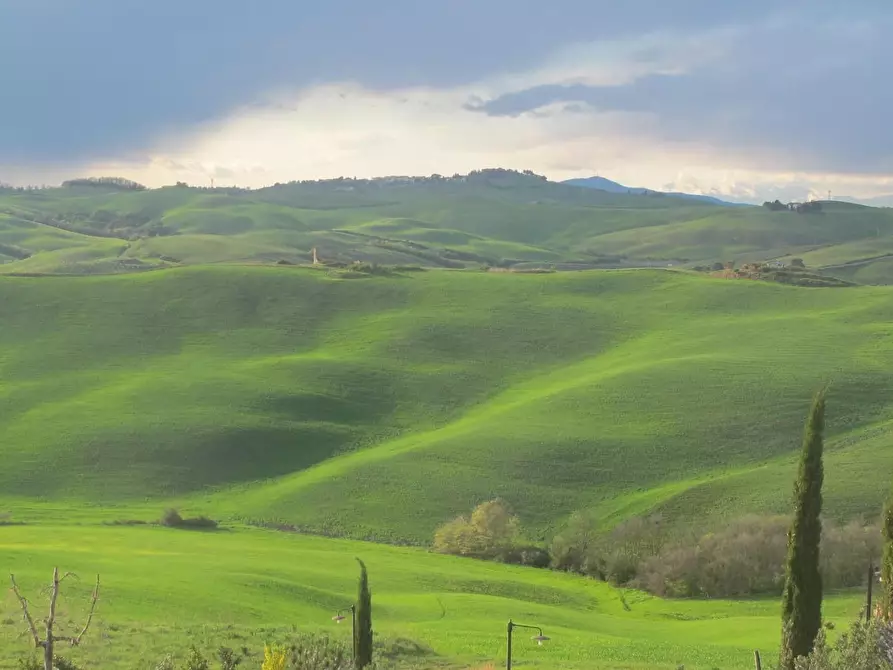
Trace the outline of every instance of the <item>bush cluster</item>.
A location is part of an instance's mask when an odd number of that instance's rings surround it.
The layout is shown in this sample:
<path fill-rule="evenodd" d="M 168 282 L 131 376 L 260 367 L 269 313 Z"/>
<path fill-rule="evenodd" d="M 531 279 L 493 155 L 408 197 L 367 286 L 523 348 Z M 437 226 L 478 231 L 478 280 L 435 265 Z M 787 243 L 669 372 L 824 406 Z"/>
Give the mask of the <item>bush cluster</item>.
<path fill-rule="evenodd" d="M 183 518 L 176 509 L 168 509 L 163 513 L 160 523 L 162 526 L 174 528 L 199 529 L 216 529 L 218 526 L 218 522 L 205 516 L 201 516 L 189 518 Z"/>
<path fill-rule="evenodd" d="M 890 627 L 877 619 L 867 622 L 859 620 L 832 645 L 828 644 L 823 630 L 820 630 L 813 650 L 808 656 L 796 658 L 793 665 L 798 670 L 889 670 L 893 666 L 888 656 L 888 641 L 891 635 Z"/>
<path fill-rule="evenodd" d="M 660 516 L 630 519 L 607 534 L 598 533 L 591 515 L 578 514 L 573 516 L 566 530 L 554 538 L 550 550 L 553 568 L 581 573 L 619 585 L 633 586 L 661 596 L 678 597 L 735 597 L 759 594 L 780 594 L 784 583 L 784 564 L 787 548 L 787 533 L 790 523 L 786 517 L 747 516 L 726 524 L 721 530 L 699 534 L 694 532 L 671 536 L 663 530 Z M 841 526 L 826 521 L 822 540 L 821 565 L 824 583 L 829 589 L 863 585 L 869 559 L 880 554 L 881 536 L 877 527 L 854 522 Z"/>
<path fill-rule="evenodd" d="M 498 498 L 478 505 L 469 517 L 460 516 L 438 528 L 435 534 L 433 548 L 436 552 L 538 567 L 548 567 L 550 560 L 548 551 L 541 548 L 521 541 L 519 519 L 512 514 L 507 504 Z"/>
<path fill-rule="evenodd" d="M 578 573 L 620 586 L 638 588 L 663 597 L 693 597 L 712 598 L 780 594 L 784 584 L 789 518 L 781 516 L 746 516 L 724 524 L 721 529 L 709 532 L 669 530 L 660 515 L 632 518 L 607 532 L 603 531 L 590 513 L 573 513 L 564 529 L 554 537 L 547 550 L 523 541 L 519 521 L 504 501 L 496 499 L 478 505 L 470 516 L 460 516 L 440 526 L 434 535 L 433 550 L 442 553 Z M 840 525 L 826 521 L 823 526 L 822 547 L 820 557 L 823 582 L 830 589 L 862 586 L 869 561 L 881 555 L 881 538 L 878 526 L 856 522 Z"/>
<path fill-rule="evenodd" d="M 208 670 L 219 668 L 223 670 L 235 670 L 239 667 L 260 667 L 264 670 L 355 670 L 349 647 L 326 636 L 303 634 L 294 637 L 283 645 L 266 645 L 261 654 L 250 654 L 247 649 L 237 652 L 225 647 L 218 649 L 214 663 L 195 646 L 191 646 L 182 663 L 177 663 L 172 655 L 167 655 L 155 666 L 155 670 Z M 372 663 L 367 670 L 375 670 L 376 664 Z M 32 670 L 31 666 L 22 666 L 23 670 Z M 261 658 L 253 658 L 257 655 Z"/>

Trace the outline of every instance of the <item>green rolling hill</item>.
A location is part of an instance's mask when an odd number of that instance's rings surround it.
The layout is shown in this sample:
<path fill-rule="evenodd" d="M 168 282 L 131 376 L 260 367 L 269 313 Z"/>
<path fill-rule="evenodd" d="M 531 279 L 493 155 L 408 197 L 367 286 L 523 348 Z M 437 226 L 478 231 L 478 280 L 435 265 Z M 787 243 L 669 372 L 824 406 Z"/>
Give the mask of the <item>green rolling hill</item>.
<path fill-rule="evenodd" d="M 802 422 L 811 391 L 831 380 L 825 509 L 840 519 L 875 514 L 893 475 L 892 295 L 887 287 L 808 289 L 763 282 L 731 281 L 666 270 L 630 270 L 540 274 L 427 271 L 372 277 L 322 269 L 221 266 L 99 277 L 0 277 L 0 436 L 4 466 L 0 472 L 0 505 L 20 518 L 99 502 L 115 517 L 172 504 L 232 520 L 285 523 L 318 532 L 389 541 L 426 543 L 437 525 L 484 499 L 501 495 L 515 506 L 531 539 L 547 538 L 573 510 L 592 509 L 605 526 L 657 509 L 681 526 L 695 519 L 704 526 L 747 511 L 786 511 Z"/>
<path fill-rule="evenodd" d="M 547 623 L 558 644 L 553 652 L 521 653 L 540 667 L 750 667 L 753 647 L 774 655 L 778 626 L 775 601 L 666 601 L 571 575 L 432 555 L 423 550 L 352 542 L 358 539 L 428 546 L 436 526 L 497 495 L 511 503 L 529 542 L 547 542 L 575 510 L 589 510 L 604 531 L 632 517 L 660 512 L 669 530 L 709 530 L 745 513 L 787 513 L 803 421 L 813 390 L 830 381 L 824 513 L 835 519 L 876 518 L 893 476 L 893 286 L 893 280 L 891 211 L 826 202 L 820 215 L 725 207 L 666 196 L 605 193 L 500 170 L 453 179 L 312 182 L 248 191 L 175 187 L 145 191 L 82 185 L 31 191 L 0 190 L 0 556 L 32 593 L 50 565 L 103 574 L 105 590 L 95 639 L 71 654 L 86 666 L 151 667 L 162 653 L 190 645 L 261 647 L 296 630 L 328 632 L 330 612 L 349 600 L 353 551 L 367 559 L 375 579 L 377 631 L 414 654 L 415 640 L 431 648 L 416 660 L 442 668 L 499 661 L 505 618 Z M 803 258 L 808 272 L 781 270 L 829 288 L 784 285 L 769 272 L 746 275 L 778 281 L 732 280 L 689 269 L 734 259 L 739 262 Z M 221 520 L 226 531 L 209 534 L 130 525 L 155 519 L 168 506 Z M 14 601 L 0 602 L 0 664 L 14 661 L 21 645 Z M 828 598 L 824 612 L 845 627 L 862 597 L 848 592 Z M 248 524 L 348 538 L 330 539 L 248 528 Z M 522 272 L 545 268 L 588 270 L 577 272 Z M 313 247 L 324 264 L 309 268 Z M 179 625 L 168 626 L 173 605 Z"/>
<path fill-rule="evenodd" d="M 8 274 L 110 274 L 207 263 L 307 264 L 314 246 L 324 262 L 359 261 L 393 265 L 457 268 L 485 265 L 509 267 L 634 267 L 711 264 L 720 261 L 757 261 L 801 257 L 812 268 L 861 283 L 887 284 L 891 276 L 886 255 L 893 246 L 893 211 L 839 202 L 824 203 L 822 213 L 804 215 L 769 211 L 761 207 L 730 207 L 660 194 L 615 193 L 549 182 L 534 175 L 487 169 L 463 177 L 301 182 L 254 190 L 173 187 L 151 190 L 128 190 L 104 184 L 23 191 L 0 189 L 0 272 Z"/>

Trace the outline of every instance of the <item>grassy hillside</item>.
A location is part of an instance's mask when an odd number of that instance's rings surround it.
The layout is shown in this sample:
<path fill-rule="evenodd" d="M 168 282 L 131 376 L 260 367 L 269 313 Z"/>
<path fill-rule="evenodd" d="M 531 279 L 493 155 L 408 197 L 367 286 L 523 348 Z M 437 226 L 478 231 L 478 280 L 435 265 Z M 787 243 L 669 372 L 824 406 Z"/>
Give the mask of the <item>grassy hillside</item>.
<path fill-rule="evenodd" d="M 494 495 L 513 503 L 532 539 L 546 537 L 575 509 L 592 508 L 606 525 L 652 509 L 663 509 L 675 523 L 702 522 L 747 511 L 786 511 L 804 412 L 813 389 L 831 380 L 826 508 L 833 517 L 876 513 L 893 473 L 890 332 L 893 308 L 889 288 L 807 289 L 662 271 L 611 271 L 536 275 L 433 271 L 363 279 L 312 269 L 218 267 L 81 279 L 0 277 L 0 410 L 1 500 L 12 511 L 83 502 L 111 504 L 137 509 L 173 503 L 225 518 L 288 523 L 317 531 L 396 541 L 428 542 L 436 525 Z"/>
<path fill-rule="evenodd" d="M 375 632 L 391 651 L 403 649 L 418 667 L 484 667 L 504 663 L 506 620 L 543 626 L 551 641 L 539 647 L 523 634 L 515 635 L 514 656 L 518 667 L 608 669 L 720 668 L 726 670 L 751 668 L 754 647 L 773 659 L 780 635 L 776 600 L 667 602 L 632 591 L 620 592 L 604 584 L 572 576 L 428 554 L 418 550 L 240 529 L 209 533 L 158 529 L 50 525 L 0 528 L 0 565 L 16 574 L 20 586 L 35 602 L 54 565 L 81 576 L 65 581 L 58 619 L 66 630 L 83 621 L 94 574 L 100 573 L 103 585 L 97 615 L 82 647 L 64 652 L 83 667 L 150 669 L 167 653 L 184 654 L 193 643 L 210 655 L 221 645 L 258 652 L 265 643 L 282 640 L 295 631 L 315 631 L 347 640 L 350 628 L 331 623 L 332 614 L 352 601 L 356 587 L 356 556 L 362 557 L 370 570 Z M 17 602 L 7 590 L 0 602 L 0 666 L 8 667 L 29 651 Z M 824 601 L 824 617 L 843 628 L 857 616 L 861 602 L 858 594 L 831 596 Z M 257 655 L 244 666 L 260 667 Z"/>
<path fill-rule="evenodd" d="M 226 263 L 308 263 L 314 246 L 325 261 L 346 262 L 357 260 L 386 264 L 437 267 L 566 263 L 621 266 L 761 260 L 800 255 L 816 267 L 835 266 L 877 255 L 872 249 L 893 246 L 893 211 L 835 202 L 824 204 L 822 213 L 805 215 L 768 211 L 761 207 L 728 207 L 657 194 L 613 193 L 549 182 L 535 176 L 496 170 L 450 179 L 374 180 L 339 180 L 286 184 L 258 190 L 188 188 L 181 186 L 141 191 L 120 190 L 106 186 L 80 186 L 19 192 L 7 190 L 0 193 L 0 267 L 4 273 L 109 274 L 185 264 Z"/>

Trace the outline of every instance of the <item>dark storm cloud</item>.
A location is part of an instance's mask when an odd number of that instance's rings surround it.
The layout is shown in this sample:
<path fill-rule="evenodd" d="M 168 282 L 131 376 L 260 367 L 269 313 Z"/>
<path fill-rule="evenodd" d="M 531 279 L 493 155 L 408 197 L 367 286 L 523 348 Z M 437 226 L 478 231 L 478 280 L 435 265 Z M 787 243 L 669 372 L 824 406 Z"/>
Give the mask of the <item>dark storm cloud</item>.
<path fill-rule="evenodd" d="M 893 29 L 893 6 L 879 6 L 874 14 L 854 14 L 834 20 L 790 17 L 773 25 L 753 26 L 736 32 L 720 57 L 708 59 L 682 74 L 645 76 L 625 86 L 542 86 L 512 93 L 474 107 L 490 115 L 517 115 L 557 101 L 583 103 L 600 110 L 652 114 L 659 137 L 666 140 L 700 141 L 721 149 L 759 153 L 779 162 L 775 168 L 851 172 L 893 172 L 893 135 L 887 131 L 893 110 L 893 89 L 885 83 L 893 72 L 893 44 L 888 37 Z"/>
<path fill-rule="evenodd" d="M 477 80 L 497 72 L 534 67 L 552 50 L 573 42 L 620 38 L 658 29 L 698 30 L 712 26 L 755 21 L 775 11 L 795 12 L 798 5 L 816 15 L 816 3 L 760 0 L 739 5 L 711 0 L 629 0 L 625 2 L 581 0 L 443 0 L 428 2 L 413 0 L 333 0 L 326 2 L 297 0 L 1 0 L 0 15 L 0 163 L 78 160 L 104 156 L 121 157 L 142 148 L 165 129 L 180 129 L 221 116 L 237 106 L 252 103 L 267 90 L 349 79 L 378 89 L 411 85 L 443 86 Z"/>
<path fill-rule="evenodd" d="M 823 15 L 818 2 L 757 0 L 741 4 L 705 0 L 629 0 L 625 2 L 581 0 L 384 0 L 374 3 L 363 0 L 138 0 L 1 0 L 0 15 L 0 163 L 77 161 L 100 157 L 124 157 L 147 146 L 160 132 L 183 129 L 223 116 L 236 107 L 253 103 L 270 90 L 295 89 L 324 82 L 349 80 L 380 89 L 417 85 L 439 87 L 479 80 L 493 74 L 536 67 L 550 52 L 575 42 L 630 38 L 656 30 L 696 32 L 716 26 L 747 25 L 778 13 L 816 22 L 842 5 L 829 2 Z M 808 105 L 771 76 L 778 63 L 766 63 L 767 71 L 719 73 L 709 69 L 682 80 L 646 79 L 625 90 L 528 92 L 528 105 L 547 95 L 593 98 L 600 104 L 621 109 L 646 107 L 666 116 L 668 133 L 687 134 L 689 114 L 713 126 L 712 133 L 721 139 L 724 131 L 708 118 L 711 110 L 727 111 L 740 104 L 746 110 L 757 104 L 747 96 L 756 91 L 763 120 L 801 112 Z M 865 101 L 851 100 L 853 119 L 866 134 L 878 118 Z M 870 81 L 870 73 L 863 67 L 853 75 L 845 68 L 838 70 L 849 95 Z M 816 108 L 803 136 L 810 136 L 819 120 L 841 113 L 838 101 L 834 111 Z M 848 12 L 887 12 L 885 3 L 849 3 Z M 493 113 L 511 108 L 508 99 L 491 103 Z M 701 85 L 720 87 L 712 97 L 697 88 Z M 780 104 L 768 112 L 764 101 L 774 97 Z M 716 98 L 728 95 L 730 101 L 718 105 Z"/>

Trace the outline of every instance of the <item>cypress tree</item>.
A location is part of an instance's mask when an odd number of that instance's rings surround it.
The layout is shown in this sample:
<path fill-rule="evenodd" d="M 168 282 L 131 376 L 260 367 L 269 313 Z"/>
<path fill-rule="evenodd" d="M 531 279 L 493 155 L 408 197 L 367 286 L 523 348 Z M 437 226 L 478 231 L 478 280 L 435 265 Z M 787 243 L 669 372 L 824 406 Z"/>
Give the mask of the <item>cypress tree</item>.
<path fill-rule="evenodd" d="M 373 652 L 372 610 L 371 595 L 369 588 L 367 570 L 363 561 L 357 558 L 361 570 L 358 588 L 358 596 L 356 606 L 356 618 L 354 647 L 355 651 L 354 655 L 355 665 L 358 670 L 371 665 Z"/>
<path fill-rule="evenodd" d="M 821 536 L 821 519 L 823 472 L 823 440 L 825 405 L 825 389 L 816 394 L 805 428 L 798 475 L 794 489 L 794 517 L 788 533 L 788 548 L 782 613 L 783 627 L 781 654 L 781 667 L 785 670 L 793 670 L 795 658 L 808 655 L 812 650 L 821 626 L 822 584 L 819 568 L 819 551 Z"/>
<path fill-rule="evenodd" d="M 881 610 L 884 620 L 888 622 L 893 618 L 893 491 L 891 491 L 885 507 L 882 519 L 882 532 L 884 544 L 881 571 L 882 586 L 881 603 Z"/>

